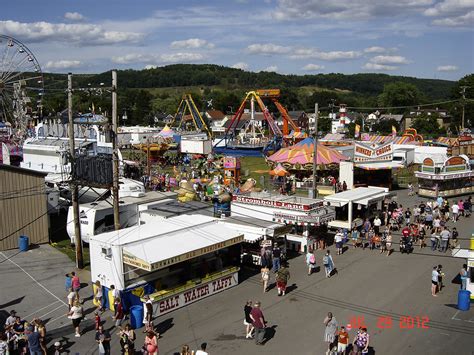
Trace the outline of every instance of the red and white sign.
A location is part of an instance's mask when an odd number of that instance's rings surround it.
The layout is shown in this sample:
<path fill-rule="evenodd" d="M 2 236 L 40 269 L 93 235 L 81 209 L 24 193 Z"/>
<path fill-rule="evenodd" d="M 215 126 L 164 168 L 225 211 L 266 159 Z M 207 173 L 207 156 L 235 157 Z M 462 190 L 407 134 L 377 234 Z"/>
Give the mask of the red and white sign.
<path fill-rule="evenodd" d="M 380 145 L 375 143 L 369 144 L 365 143 L 355 142 L 354 147 L 354 162 L 370 162 L 389 161 L 393 161 L 393 145 L 391 142 L 386 144 Z"/>
<path fill-rule="evenodd" d="M 236 272 L 222 277 L 206 283 L 200 284 L 193 288 L 170 296 L 161 300 L 157 301 L 155 313 L 160 316 L 183 307 L 187 305 L 215 294 L 238 284 L 238 272 Z"/>
<path fill-rule="evenodd" d="M 300 211 L 308 211 L 314 209 L 318 207 L 323 206 L 323 201 L 319 202 L 310 204 L 297 203 L 280 201 L 278 200 L 257 198 L 238 195 L 233 195 L 233 202 L 252 205 L 262 206 L 276 208 L 291 210 Z"/>

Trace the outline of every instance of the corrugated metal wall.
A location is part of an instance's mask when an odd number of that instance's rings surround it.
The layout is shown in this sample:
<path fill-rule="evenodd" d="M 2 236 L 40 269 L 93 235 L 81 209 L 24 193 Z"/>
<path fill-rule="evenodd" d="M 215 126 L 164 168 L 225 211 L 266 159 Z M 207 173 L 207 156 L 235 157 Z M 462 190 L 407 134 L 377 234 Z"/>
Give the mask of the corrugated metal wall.
<path fill-rule="evenodd" d="M 44 193 L 45 186 L 44 177 L 37 174 L 31 174 L 20 170 L 0 169 L 0 251 L 3 250 L 18 248 L 18 236 L 24 235 L 29 237 L 30 244 L 37 244 L 49 242 L 48 229 L 48 220 L 46 196 Z"/>

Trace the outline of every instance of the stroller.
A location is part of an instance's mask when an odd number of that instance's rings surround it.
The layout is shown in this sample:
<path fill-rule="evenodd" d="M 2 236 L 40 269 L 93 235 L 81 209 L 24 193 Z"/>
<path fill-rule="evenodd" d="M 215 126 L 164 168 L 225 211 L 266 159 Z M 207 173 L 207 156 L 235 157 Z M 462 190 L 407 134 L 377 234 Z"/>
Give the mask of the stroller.
<path fill-rule="evenodd" d="M 408 253 L 406 254 L 412 253 L 414 249 L 413 244 L 412 238 L 410 237 L 402 237 L 400 240 L 400 251 L 403 255 L 403 253 Z"/>

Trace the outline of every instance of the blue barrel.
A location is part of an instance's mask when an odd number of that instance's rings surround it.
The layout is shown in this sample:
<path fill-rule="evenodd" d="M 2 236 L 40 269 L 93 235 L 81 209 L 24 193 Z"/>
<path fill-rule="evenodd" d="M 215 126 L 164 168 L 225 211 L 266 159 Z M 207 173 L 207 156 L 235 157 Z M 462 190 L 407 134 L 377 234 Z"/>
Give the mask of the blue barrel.
<path fill-rule="evenodd" d="M 459 290 L 458 293 L 458 302 L 457 306 L 459 310 L 466 311 L 468 311 L 470 308 L 470 296 L 471 292 L 466 290 Z"/>
<path fill-rule="evenodd" d="M 28 251 L 29 247 L 29 238 L 26 236 L 20 236 L 19 239 L 18 243 L 19 247 L 19 250 L 23 252 Z"/>
<path fill-rule="evenodd" d="M 144 309 L 142 305 L 135 305 L 130 308 L 130 324 L 132 328 L 133 329 L 137 329 L 143 327 Z"/>

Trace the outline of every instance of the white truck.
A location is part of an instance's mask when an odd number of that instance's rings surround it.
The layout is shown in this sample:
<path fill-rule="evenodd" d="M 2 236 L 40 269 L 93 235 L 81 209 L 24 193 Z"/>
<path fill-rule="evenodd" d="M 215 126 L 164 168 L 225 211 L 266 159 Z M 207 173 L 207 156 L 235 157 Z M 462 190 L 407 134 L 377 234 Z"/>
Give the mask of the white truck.
<path fill-rule="evenodd" d="M 393 157 L 393 161 L 402 164 L 406 167 L 410 166 L 410 165 L 414 164 L 415 160 L 415 148 L 409 147 L 398 147 L 394 149 Z"/>

